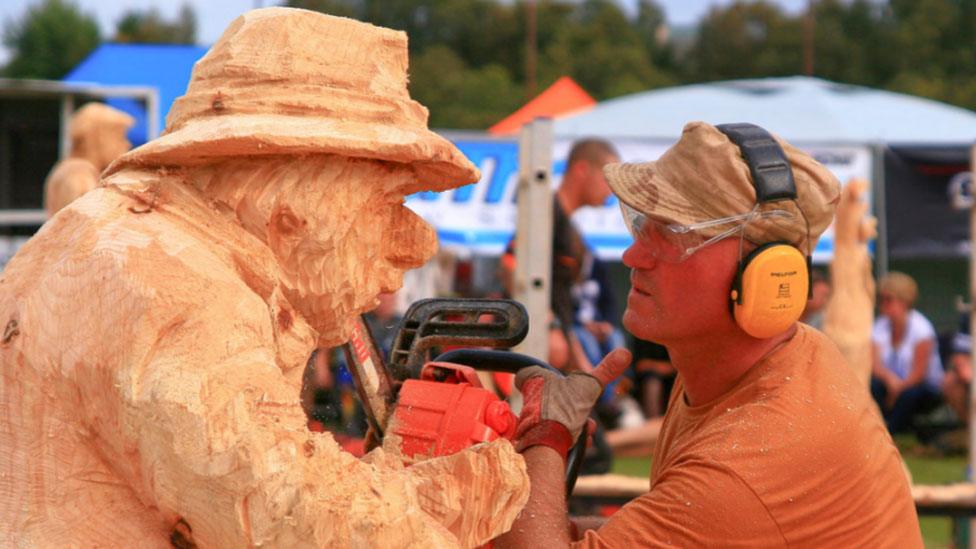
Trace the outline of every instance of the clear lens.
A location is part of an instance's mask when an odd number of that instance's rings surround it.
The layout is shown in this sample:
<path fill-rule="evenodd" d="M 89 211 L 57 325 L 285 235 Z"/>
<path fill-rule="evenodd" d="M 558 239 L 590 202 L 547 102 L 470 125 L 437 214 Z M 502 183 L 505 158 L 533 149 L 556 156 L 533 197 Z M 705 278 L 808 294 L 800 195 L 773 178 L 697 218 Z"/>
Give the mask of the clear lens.
<path fill-rule="evenodd" d="M 683 226 L 664 223 L 641 213 L 621 202 L 621 207 L 625 222 L 632 236 L 643 244 L 657 259 L 669 262 L 679 262 L 685 259 L 697 250 L 705 241 L 699 231 L 685 231 Z"/>
<path fill-rule="evenodd" d="M 743 214 L 687 225 L 669 224 L 647 216 L 621 202 L 621 207 L 626 225 L 632 236 L 639 241 L 659 260 L 676 263 L 684 260 L 700 249 L 715 242 L 741 233 L 749 222 L 757 219 L 774 218 L 792 218 L 793 214 L 784 210 L 775 210 L 761 211 L 754 209 Z M 708 238 L 701 233 L 705 229 L 713 229 L 727 224 L 727 228 Z"/>

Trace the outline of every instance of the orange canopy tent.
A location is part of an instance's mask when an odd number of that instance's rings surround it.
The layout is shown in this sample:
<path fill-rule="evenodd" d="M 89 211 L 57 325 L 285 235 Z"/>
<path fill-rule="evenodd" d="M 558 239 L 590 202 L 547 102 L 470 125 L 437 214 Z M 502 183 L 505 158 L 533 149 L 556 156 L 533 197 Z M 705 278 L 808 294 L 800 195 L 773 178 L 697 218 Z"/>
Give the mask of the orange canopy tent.
<path fill-rule="evenodd" d="M 564 75 L 544 91 L 510 115 L 488 129 L 489 133 L 495 135 L 515 134 L 525 124 L 538 117 L 557 117 L 590 109 L 596 104 L 595 100 L 571 78 Z"/>

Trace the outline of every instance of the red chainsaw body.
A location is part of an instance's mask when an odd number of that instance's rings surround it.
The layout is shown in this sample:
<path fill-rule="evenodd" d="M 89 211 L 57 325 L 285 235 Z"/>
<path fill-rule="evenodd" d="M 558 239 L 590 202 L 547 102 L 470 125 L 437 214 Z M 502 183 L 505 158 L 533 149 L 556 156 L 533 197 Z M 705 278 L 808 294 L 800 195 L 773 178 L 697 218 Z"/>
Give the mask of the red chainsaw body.
<path fill-rule="evenodd" d="M 405 381 L 400 389 L 390 430 L 401 438 L 401 451 L 407 458 L 425 458 L 453 454 L 475 444 L 514 436 L 517 418 L 507 403 L 482 386 L 474 369 L 467 366 L 447 363 L 430 362 L 424 366 L 420 378 Z"/>

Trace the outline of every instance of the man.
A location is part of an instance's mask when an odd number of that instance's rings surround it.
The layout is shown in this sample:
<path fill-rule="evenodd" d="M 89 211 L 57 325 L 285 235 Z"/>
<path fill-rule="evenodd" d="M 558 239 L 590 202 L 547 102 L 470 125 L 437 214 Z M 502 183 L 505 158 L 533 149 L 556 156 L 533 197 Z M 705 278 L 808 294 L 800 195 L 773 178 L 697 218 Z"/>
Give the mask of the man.
<path fill-rule="evenodd" d="M 553 323 L 565 337 L 573 363 L 585 362 L 584 370 L 590 366 L 591 357 L 601 357 L 600 347 L 613 343 L 614 327 L 610 322 L 616 315 L 616 305 L 608 288 L 605 266 L 594 255 L 570 217 L 582 207 L 598 207 L 604 205 L 611 193 L 602 170 L 606 164 L 620 161 L 617 152 L 609 142 L 598 139 L 584 139 L 574 143 L 569 152 L 562 181 L 554 196 L 553 212 L 551 306 L 554 314 Z M 514 268 L 514 242 L 511 242 L 502 260 L 503 278 L 510 281 Z M 557 341 L 556 345 L 561 347 L 563 342 Z"/>
<path fill-rule="evenodd" d="M 101 185 L 59 212 L 12 259 L 0 281 L 0 547 L 238 547 L 475 546 L 506 530 L 528 494 L 521 462 L 507 443 L 492 444 L 404 469 L 396 457 L 379 452 L 363 462 L 341 451 L 330 434 L 309 433 L 299 399 L 302 373 L 313 348 L 331 348 L 347 339 L 355 316 L 374 307 L 378 293 L 397 290 L 404 270 L 421 265 L 436 249 L 435 231 L 403 205 L 404 196 L 426 189 L 441 190 L 476 181 L 479 173 L 453 145 L 426 129 L 427 110 L 409 97 L 407 86 L 407 41 L 404 33 L 303 10 L 270 7 L 239 16 L 195 67 L 186 94 L 173 103 L 164 136 L 124 155 L 109 167 Z"/>
<path fill-rule="evenodd" d="M 763 204 L 748 224 L 735 221 L 758 206 L 750 169 L 737 146 L 717 128 L 698 122 L 686 125 L 681 139 L 656 162 L 607 166 L 608 181 L 615 194 L 657 232 L 639 232 L 623 259 L 632 270 L 632 287 L 622 323 L 636 336 L 665 344 L 678 377 L 654 456 L 650 491 L 626 505 L 598 529 L 585 530 L 577 545 L 588 547 L 674 546 L 679 547 L 763 547 L 792 545 L 834 547 L 922 547 L 918 522 L 899 456 L 865 392 L 834 347 L 821 333 L 795 321 L 783 332 L 762 339 L 748 335 L 730 314 L 730 292 L 741 256 L 759 244 L 784 240 L 807 250 L 830 222 L 839 187 L 831 173 L 809 156 L 780 140 L 795 178 L 797 199 Z M 610 354 L 591 375 L 577 374 L 561 379 L 533 370 L 518 376 L 525 398 L 516 444 L 525 455 L 532 484 L 529 503 L 503 541 L 510 546 L 568 546 L 572 529 L 563 512 L 562 475 L 565 443 L 582 430 L 588 408 L 605 383 L 627 367 L 628 352 L 620 350 Z M 694 236 L 674 230 L 676 222 L 686 228 L 705 227 L 697 246 L 681 247 L 671 235 Z M 703 222 L 727 220 L 717 227 Z M 733 236 L 710 241 L 720 233 Z"/>
<path fill-rule="evenodd" d="M 949 360 L 949 367 L 946 372 L 943 384 L 943 390 L 946 402 L 950 405 L 962 424 L 969 424 L 969 411 L 970 389 L 972 381 L 972 337 L 970 333 L 970 316 L 968 312 L 960 315 L 958 328 L 951 342 L 951 352 Z"/>
<path fill-rule="evenodd" d="M 47 215 L 51 217 L 61 209 L 79 197 L 97 186 L 99 175 L 111 162 L 130 149 L 131 144 L 126 137 L 126 132 L 134 123 L 134 119 L 125 113 L 98 102 L 93 102 L 85 105 L 72 116 L 69 126 L 71 145 L 69 156 L 56 164 L 45 181 L 44 204 Z"/>

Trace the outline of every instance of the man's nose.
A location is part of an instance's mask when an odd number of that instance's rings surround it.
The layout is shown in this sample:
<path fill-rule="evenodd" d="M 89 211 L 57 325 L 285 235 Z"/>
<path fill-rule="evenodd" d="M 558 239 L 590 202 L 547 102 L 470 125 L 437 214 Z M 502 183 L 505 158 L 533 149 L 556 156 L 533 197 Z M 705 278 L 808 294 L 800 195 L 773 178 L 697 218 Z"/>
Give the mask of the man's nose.
<path fill-rule="evenodd" d="M 645 270 L 654 268 L 657 264 L 657 260 L 653 254 L 644 246 L 639 243 L 636 239 L 625 251 L 622 257 L 622 262 L 628 267 L 632 269 L 643 269 Z"/>
<path fill-rule="evenodd" d="M 437 236 L 435 230 L 425 221 L 407 207 L 401 205 L 396 208 L 390 224 L 389 234 L 385 236 L 386 259 L 395 267 L 406 269 L 416 268 L 424 264 L 437 250 Z"/>

